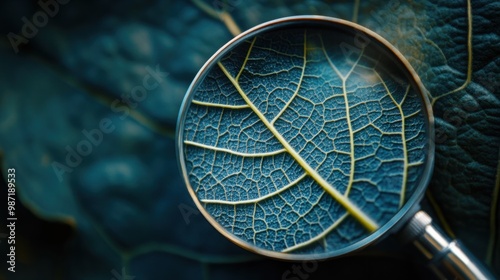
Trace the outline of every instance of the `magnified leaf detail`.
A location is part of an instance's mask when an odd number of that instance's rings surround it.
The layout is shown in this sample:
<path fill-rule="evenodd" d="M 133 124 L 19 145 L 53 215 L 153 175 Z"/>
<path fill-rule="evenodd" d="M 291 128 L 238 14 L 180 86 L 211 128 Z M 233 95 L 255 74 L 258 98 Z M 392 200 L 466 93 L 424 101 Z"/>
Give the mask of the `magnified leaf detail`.
<path fill-rule="evenodd" d="M 285 32 L 268 33 L 240 44 L 222 57 L 208 72 L 196 89 L 185 119 L 184 138 L 186 165 L 190 183 L 202 205 L 221 226 L 236 236 L 260 248 L 274 251 L 300 253 L 320 253 L 340 249 L 362 239 L 392 218 L 416 188 L 425 158 L 426 126 L 421 97 L 393 63 L 378 63 L 387 60 L 383 52 L 375 48 L 346 52 L 345 47 L 352 45 L 352 36 L 333 36 L 325 31 L 291 29 Z"/>

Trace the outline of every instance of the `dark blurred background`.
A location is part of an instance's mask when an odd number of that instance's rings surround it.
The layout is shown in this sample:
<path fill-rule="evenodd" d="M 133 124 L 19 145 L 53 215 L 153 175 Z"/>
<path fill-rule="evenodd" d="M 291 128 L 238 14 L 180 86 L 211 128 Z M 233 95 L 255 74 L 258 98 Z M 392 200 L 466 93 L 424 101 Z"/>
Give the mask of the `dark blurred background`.
<path fill-rule="evenodd" d="M 344 258 L 320 262 L 314 271 L 303 274 L 294 272 L 311 264 L 280 262 L 256 256 L 233 245 L 212 228 L 195 209 L 178 171 L 175 150 L 175 123 L 182 98 L 194 76 L 206 60 L 236 33 L 271 19 L 298 14 L 320 14 L 351 20 L 374 30 L 394 44 L 408 59 L 419 74 L 431 98 L 436 119 L 436 150 L 435 171 L 423 205 L 448 233 L 461 239 L 475 255 L 500 273 L 499 217 L 500 78 L 499 35 L 500 3 L 492 1 L 448 1 L 436 4 L 430 1 L 245 1 L 239 0 L 149 1 L 5 0 L 0 3 L 0 167 L 3 175 L 0 200 L 7 202 L 7 169 L 16 168 L 16 273 L 7 271 L 7 227 L 0 227 L 1 279 L 331 279 L 364 279 L 369 278 L 404 279 L 426 279 L 432 277 L 423 260 L 409 244 L 402 245 L 394 238 L 389 238 L 365 251 Z M 144 79 L 148 75 L 155 77 L 158 86 L 145 88 Z M 1 203 L 2 212 L 0 226 L 7 221 L 7 203 Z M 130 99 L 135 94 L 141 101 Z"/>

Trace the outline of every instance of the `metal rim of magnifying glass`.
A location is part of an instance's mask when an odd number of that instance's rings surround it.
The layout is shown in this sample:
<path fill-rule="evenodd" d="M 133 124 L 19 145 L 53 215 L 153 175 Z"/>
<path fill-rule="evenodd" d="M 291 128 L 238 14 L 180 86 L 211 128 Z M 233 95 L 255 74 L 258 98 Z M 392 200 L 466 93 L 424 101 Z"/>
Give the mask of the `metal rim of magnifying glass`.
<path fill-rule="evenodd" d="M 189 87 L 182 103 L 177 122 L 176 137 L 176 151 L 179 165 L 188 190 L 198 209 L 214 228 L 227 238 L 239 246 L 249 251 L 272 258 L 283 260 L 316 260 L 327 259 L 342 256 L 362 249 L 399 229 L 404 223 L 419 207 L 419 203 L 422 199 L 432 173 L 434 162 L 434 120 L 431 105 L 427 97 L 425 89 L 418 75 L 406 59 L 392 44 L 376 33 L 358 24 L 344 20 L 331 17 L 312 15 L 286 17 L 270 21 L 256 26 L 238 35 L 223 46 L 207 61 L 197 74 Z M 388 56 L 394 55 L 397 63 L 401 63 L 407 71 L 408 77 L 421 95 L 422 105 L 427 117 L 427 148 L 425 166 L 418 185 L 410 197 L 392 218 L 377 230 L 358 241 L 343 248 L 330 252 L 315 254 L 298 254 L 277 252 L 260 248 L 241 239 L 224 228 L 209 214 L 200 202 L 190 183 L 185 164 L 183 138 L 185 116 L 190 105 L 195 91 L 210 69 L 231 49 L 250 37 L 263 33 L 288 27 L 292 27 L 295 25 L 310 26 L 317 25 L 325 28 L 336 27 L 350 31 L 353 35 L 360 32 L 372 39 L 388 50 Z"/>

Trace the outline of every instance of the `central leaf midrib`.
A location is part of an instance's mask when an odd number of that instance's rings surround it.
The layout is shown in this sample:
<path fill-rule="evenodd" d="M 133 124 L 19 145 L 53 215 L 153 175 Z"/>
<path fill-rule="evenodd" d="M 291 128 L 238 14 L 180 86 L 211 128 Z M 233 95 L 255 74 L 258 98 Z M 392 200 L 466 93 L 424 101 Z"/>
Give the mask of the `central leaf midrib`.
<path fill-rule="evenodd" d="M 312 168 L 286 140 L 267 119 L 253 103 L 242 89 L 237 80 L 240 76 L 245 66 L 252 48 L 255 42 L 255 38 L 250 47 L 246 58 L 239 73 L 235 79 L 220 61 L 217 63 L 221 69 L 242 97 L 252 110 L 283 146 L 287 151 L 308 174 L 328 193 L 350 213 L 355 218 L 367 229 L 370 231 L 374 231 L 379 228 L 378 224 L 369 217 L 346 197 L 327 182 L 317 171 Z M 304 60 L 303 71 L 305 71 L 306 60 L 305 53 L 306 45 L 304 41 Z"/>

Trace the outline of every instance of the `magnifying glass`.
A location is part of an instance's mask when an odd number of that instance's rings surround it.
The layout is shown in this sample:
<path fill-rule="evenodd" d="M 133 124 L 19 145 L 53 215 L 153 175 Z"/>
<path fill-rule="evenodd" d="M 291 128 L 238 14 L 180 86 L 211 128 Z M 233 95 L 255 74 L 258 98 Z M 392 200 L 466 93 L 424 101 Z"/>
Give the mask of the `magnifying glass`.
<path fill-rule="evenodd" d="M 379 35 L 354 23 L 334 18 L 315 16 L 301 16 L 284 18 L 265 23 L 240 34 L 216 52 L 202 68 L 193 81 L 183 102 L 177 126 L 178 156 L 182 172 L 193 200 L 208 221 L 222 234 L 241 247 L 264 256 L 286 260 L 316 260 L 342 256 L 361 249 L 395 232 L 412 241 L 425 255 L 440 276 L 490 280 L 493 276 L 457 242 L 442 234 L 426 213 L 418 209 L 432 172 L 434 152 L 432 110 L 419 77 L 399 51 Z"/>

